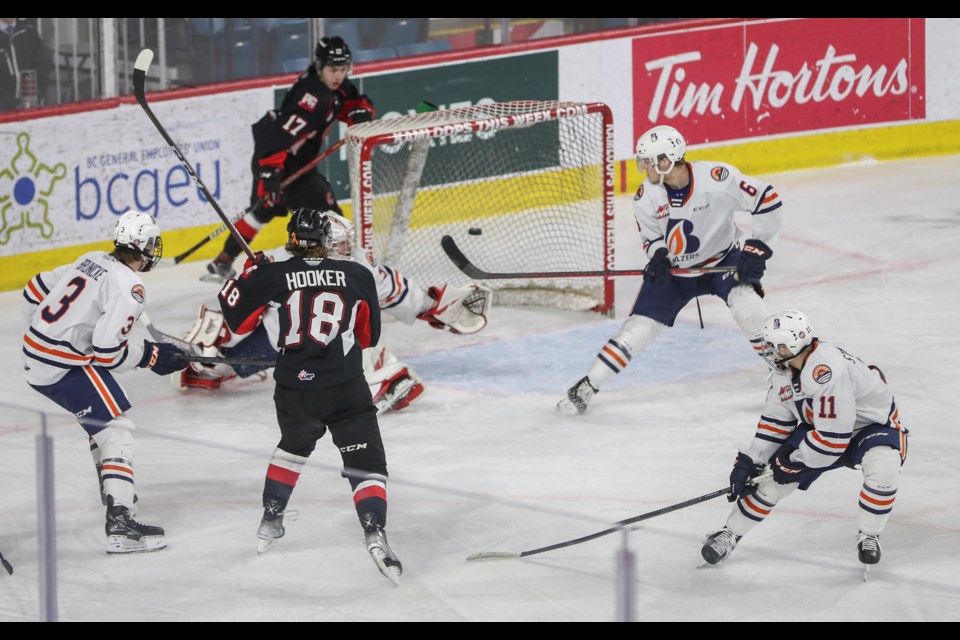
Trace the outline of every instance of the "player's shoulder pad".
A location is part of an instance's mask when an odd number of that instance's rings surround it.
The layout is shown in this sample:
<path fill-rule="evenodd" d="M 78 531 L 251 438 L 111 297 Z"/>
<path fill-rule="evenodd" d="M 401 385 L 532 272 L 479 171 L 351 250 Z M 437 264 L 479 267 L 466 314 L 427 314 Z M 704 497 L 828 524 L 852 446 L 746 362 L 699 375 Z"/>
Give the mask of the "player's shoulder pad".
<path fill-rule="evenodd" d="M 730 170 L 727 166 L 721 165 L 714 165 L 710 170 L 710 175 L 712 179 L 718 182 L 722 182 L 728 179 L 730 175 Z"/>
<path fill-rule="evenodd" d="M 137 283 L 132 286 L 130 293 L 132 298 L 139 304 L 144 304 L 146 296 L 145 287 L 142 283 Z"/>
<path fill-rule="evenodd" d="M 819 385 L 826 385 L 844 373 L 846 361 L 838 350 L 831 345 L 819 342 L 816 349 L 811 355 L 804 366 L 803 375 Z"/>
<path fill-rule="evenodd" d="M 317 75 L 313 74 L 308 74 L 299 78 L 294 85 L 292 89 L 295 93 L 297 107 L 305 110 L 311 112 L 315 111 L 319 108 L 324 108 L 329 102 L 330 89 L 326 87 Z"/>

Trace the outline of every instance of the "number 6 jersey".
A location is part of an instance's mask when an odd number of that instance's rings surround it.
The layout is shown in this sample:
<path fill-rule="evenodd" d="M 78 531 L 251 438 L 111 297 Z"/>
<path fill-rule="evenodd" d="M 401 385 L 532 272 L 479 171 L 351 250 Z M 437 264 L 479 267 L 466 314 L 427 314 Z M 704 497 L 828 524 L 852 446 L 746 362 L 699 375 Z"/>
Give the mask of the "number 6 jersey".
<path fill-rule="evenodd" d="M 280 262 L 264 261 L 246 269 L 240 277 L 227 281 L 218 296 L 225 321 L 232 331 L 245 332 L 244 322 L 258 322 L 263 308 L 267 304 L 277 309 L 280 323 L 279 354 L 273 377 L 279 385 L 292 389 L 333 387 L 363 375 L 361 350 L 378 344 L 381 327 L 380 310 L 376 285 L 370 271 L 359 264 L 327 258 L 313 259 L 292 257 Z"/>
<path fill-rule="evenodd" d="M 646 180 L 640 186 L 634 198 L 634 214 L 640 230 L 644 250 L 650 257 L 661 247 L 668 248 L 673 265 L 682 268 L 712 266 L 723 259 L 737 239 L 734 215 L 738 210 L 751 213 L 752 237 L 772 245 L 782 223 L 782 204 L 778 194 L 769 183 L 743 174 L 735 167 L 719 162 L 687 161 L 691 182 L 683 189 L 673 190 Z"/>

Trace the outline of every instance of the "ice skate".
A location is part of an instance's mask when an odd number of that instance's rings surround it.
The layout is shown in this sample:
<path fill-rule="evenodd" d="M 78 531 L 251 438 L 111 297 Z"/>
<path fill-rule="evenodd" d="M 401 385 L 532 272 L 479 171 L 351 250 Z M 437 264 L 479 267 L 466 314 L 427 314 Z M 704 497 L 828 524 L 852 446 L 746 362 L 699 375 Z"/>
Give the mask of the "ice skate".
<path fill-rule="evenodd" d="M 881 556 L 881 549 L 878 535 L 866 534 L 859 531 L 857 544 L 859 561 L 866 565 L 871 565 L 879 563 Z"/>
<path fill-rule="evenodd" d="M 701 554 L 703 558 L 708 564 L 713 565 L 719 564 L 722 561 L 734 550 L 741 537 L 736 535 L 726 527 L 708 536 L 701 550 Z"/>
<path fill-rule="evenodd" d="M 367 549 L 380 572 L 395 584 L 399 586 L 399 579 L 402 572 L 402 565 L 388 544 L 384 529 L 378 525 L 365 531 L 365 537 Z"/>
<path fill-rule="evenodd" d="M 202 274 L 199 279 L 205 282 L 223 283 L 236 276 L 236 272 L 232 265 L 233 259 L 228 255 L 223 253 L 206 266 L 206 273 Z"/>
<path fill-rule="evenodd" d="M 257 536 L 260 540 L 258 547 L 258 553 L 263 553 L 273 548 L 285 533 L 285 529 L 283 525 L 283 518 L 285 514 L 284 505 L 274 499 L 270 499 L 264 509 L 264 513 L 259 527 L 257 532 Z"/>
<path fill-rule="evenodd" d="M 160 527 L 141 524 L 134 519 L 128 508 L 121 505 L 114 505 L 113 496 L 108 495 L 105 531 L 107 538 L 106 552 L 112 554 L 156 551 L 165 548 L 164 529 Z"/>
<path fill-rule="evenodd" d="M 590 382 L 588 377 L 584 376 L 567 391 L 567 397 L 558 402 L 557 407 L 557 411 L 565 415 L 582 415 L 586 410 L 588 404 L 592 398 L 598 391 Z"/>

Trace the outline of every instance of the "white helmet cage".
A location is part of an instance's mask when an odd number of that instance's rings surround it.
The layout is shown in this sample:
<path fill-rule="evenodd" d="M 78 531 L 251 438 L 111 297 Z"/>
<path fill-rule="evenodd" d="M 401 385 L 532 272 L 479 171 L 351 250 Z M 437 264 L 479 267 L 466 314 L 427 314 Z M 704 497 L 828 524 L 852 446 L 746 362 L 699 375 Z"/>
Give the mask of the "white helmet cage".
<path fill-rule="evenodd" d="M 638 168 L 641 172 L 645 172 L 644 161 L 650 163 L 656 172 L 662 176 L 672 170 L 676 163 L 683 160 L 686 150 L 686 141 L 678 130 L 670 126 L 662 125 L 651 128 L 638 138 L 636 146 L 636 160 Z M 670 160 L 670 166 L 664 172 L 660 168 L 660 160 L 662 156 Z"/>
<path fill-rule="evenodd" d="M 327 212 L 326 215 L 330 222 L 331 240 L 331 246 L 332 252 L 329 257 L 333 258 L 352 259 L 354 239 L 354 228 L 351 222 L 346 218 L 332 212 Z"/>
<path fill-rule="evenodd" d="M 145 272 L 150 271 L 160 260 L 162 256 L 162 242 L 160 236 L 160 229 L 153 217 L 146 213 L 130 210 L 125 213 L 118 219 L 115 230 L 115 246 L 131 249 L 139 253 L 146 262 L 140 271 Z"/>
<path fill-rule="evenodd" d="M 809 320 L 803 312 L 793 309 L 788 309 L 770 315 L 764 322 L 761 332 L 761 337 L 764 343 L 762 351 L 762 355 L 768 363 L 777 368 L 783 370 L 787 361 L 798 355 L 801 351 L 812 343 L 815 337 Z M 791 354 L 787 357 L 781 354 L 781 345 Z"/>

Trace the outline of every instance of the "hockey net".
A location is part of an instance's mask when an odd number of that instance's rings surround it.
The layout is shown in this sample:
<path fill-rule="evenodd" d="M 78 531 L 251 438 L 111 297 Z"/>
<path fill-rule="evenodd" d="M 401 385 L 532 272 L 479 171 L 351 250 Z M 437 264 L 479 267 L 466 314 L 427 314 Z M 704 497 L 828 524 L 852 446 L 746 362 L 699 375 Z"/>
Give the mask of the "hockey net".
<path fill-rule="evenodd" d="M 612 115 L 607 105 L 549 101 L 522 101 L 484 104 L 375 121 L 352 127 L 346 132 L 354 217 L 360 245 L 373 252 L 379 262 L 396 268 L 423 286 L 445 283 L 457 285 L 469 282 L 441 250 L 440 239 L 448 234 L 474 263 L 489 272 L 599 271 L 613 267 L 613 186 Z M 527 304 L 613 313 L 613 283 L 609 277 L 502 279 L 481 281 L 494 290 L 496 305 Z"/>

